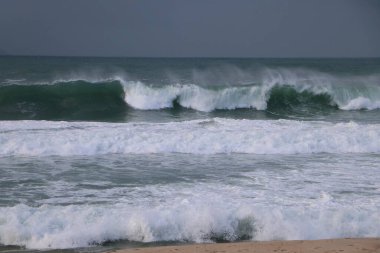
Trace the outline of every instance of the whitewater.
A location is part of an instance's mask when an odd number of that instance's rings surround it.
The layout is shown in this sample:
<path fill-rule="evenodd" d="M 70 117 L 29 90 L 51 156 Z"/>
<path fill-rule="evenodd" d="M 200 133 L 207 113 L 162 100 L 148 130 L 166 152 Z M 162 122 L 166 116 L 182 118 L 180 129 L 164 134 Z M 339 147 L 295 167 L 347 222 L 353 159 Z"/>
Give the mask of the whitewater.
<path fill-rule="evenodd" d="M 353 153 L 380 153 L 380 124 L 358 124 L 353 122 L 345 123 L 305 122 L 282 120 L 272 121 L 219 119 L 215 119 L 164 123 L 94 123 L 34 121 L 3 121 L 0 128 L 0 155 L 7 156 L 11 155 L 36 156 L 59 155 L 63 156 L 74 155 L 89 155 L 143 153 L 177 153 L 200 154 L 235 153 L 264 154 Z"/>
<path fill-rule="evenodd" d="M 0 250 L 31 252 L 38 250 L 57 252 L 63 249 L 69 252 L 96 252 L 123 247 L 201 242 L 218 242 L 252 240 L 293 240 L 380 236 L 380 59 L 176 59 L 24 57 L 0 57 Z"/>

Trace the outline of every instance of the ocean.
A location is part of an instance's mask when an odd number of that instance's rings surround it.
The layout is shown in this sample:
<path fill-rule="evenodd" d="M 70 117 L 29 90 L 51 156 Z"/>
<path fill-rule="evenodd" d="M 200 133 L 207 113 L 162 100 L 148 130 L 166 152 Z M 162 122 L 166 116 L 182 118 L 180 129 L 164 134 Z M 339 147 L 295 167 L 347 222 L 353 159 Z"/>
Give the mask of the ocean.
<path fill-rule="evenodd" d="M 380 59 L 234 59 L 200 58 L 100 58 L 70 57 L 20 57 L 2 56 L 0 60 L 0 252 L 34 252 L 40 250 L 74 252 L 94 252 L 126 247 L 201 242 L 255 241 L 360 237 L 380 237 Z"/>

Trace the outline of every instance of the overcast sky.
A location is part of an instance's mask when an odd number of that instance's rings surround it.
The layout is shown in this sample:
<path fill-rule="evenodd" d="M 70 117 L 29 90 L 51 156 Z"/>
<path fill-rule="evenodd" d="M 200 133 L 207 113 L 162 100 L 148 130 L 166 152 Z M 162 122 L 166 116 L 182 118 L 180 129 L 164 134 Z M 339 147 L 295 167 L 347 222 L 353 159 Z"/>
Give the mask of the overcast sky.
<path fill-rule="evenodd" d="M 180 57 L 348 57 L 380 57 L 380 0 L 0 0 L 0 49 L 10 54 L 27 55 L 108 56 Z"/>

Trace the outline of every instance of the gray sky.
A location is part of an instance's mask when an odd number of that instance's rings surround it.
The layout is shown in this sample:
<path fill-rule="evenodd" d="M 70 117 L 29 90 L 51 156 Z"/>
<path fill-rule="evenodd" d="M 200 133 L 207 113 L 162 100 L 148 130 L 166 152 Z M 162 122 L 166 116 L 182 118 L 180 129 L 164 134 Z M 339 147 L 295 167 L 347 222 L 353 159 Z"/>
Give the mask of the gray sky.
<path fill-rule="evenodd" d="M 0 0 L 0 49 L 12 54 L 27 55 L 113 56 L 178 57 L 295 57 L 380 57 L 380 0 Z"/>

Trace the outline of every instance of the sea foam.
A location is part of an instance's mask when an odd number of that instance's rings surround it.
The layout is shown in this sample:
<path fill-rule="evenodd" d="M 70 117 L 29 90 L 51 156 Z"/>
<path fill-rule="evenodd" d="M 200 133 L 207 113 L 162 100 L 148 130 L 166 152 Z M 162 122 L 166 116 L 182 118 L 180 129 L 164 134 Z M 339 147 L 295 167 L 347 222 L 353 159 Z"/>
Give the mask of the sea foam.
<path fill-rule="evenodd" d="M 228 201 L 220 202 L 202 199 L 191 203 L 185 200 L 169 205 L 152 206 L 148 208 L 141 206 L 130 206 L 123 204 L 117 204 L 110 206 L 89 205 L 75 206 L 51 206 L 31 207 L 24 205 L 0 208 L 0 243 L 6 245 L 19 245 L 31 249 L 68 248 L 85 247 L 115 240 L 126 240 L 143 242 L 166 241 L 181 241 L 208 242 L 218 240 L 224 240 L 231 241 L 244 239 L 261 240 L 294 240 L 351 237 L 380 237 L 378 207 L 372 206 L 362 207 L 325 205 L 308 207 L 296 206 L 289 207 L 269 206 L 257 206 L 243 202 L 239 205 L 230 205 Z"/>
<path fill-rule="evenodd" d="M 15 155 L 37 156 L 54 155 L 83 155 L 143 153 L 179 153 L 202 154 L 232 153 L 269 154 L 348 153 L 380 153 L 380 124 L 335 123 L 312 121 L 272 120 L 238 120 L 215 118 L 216 119 L 163 123 L 108 123 L 74 122 L 26 121 L 3 121 L 0 126 L 0 155 L 4 156 Z"/>

